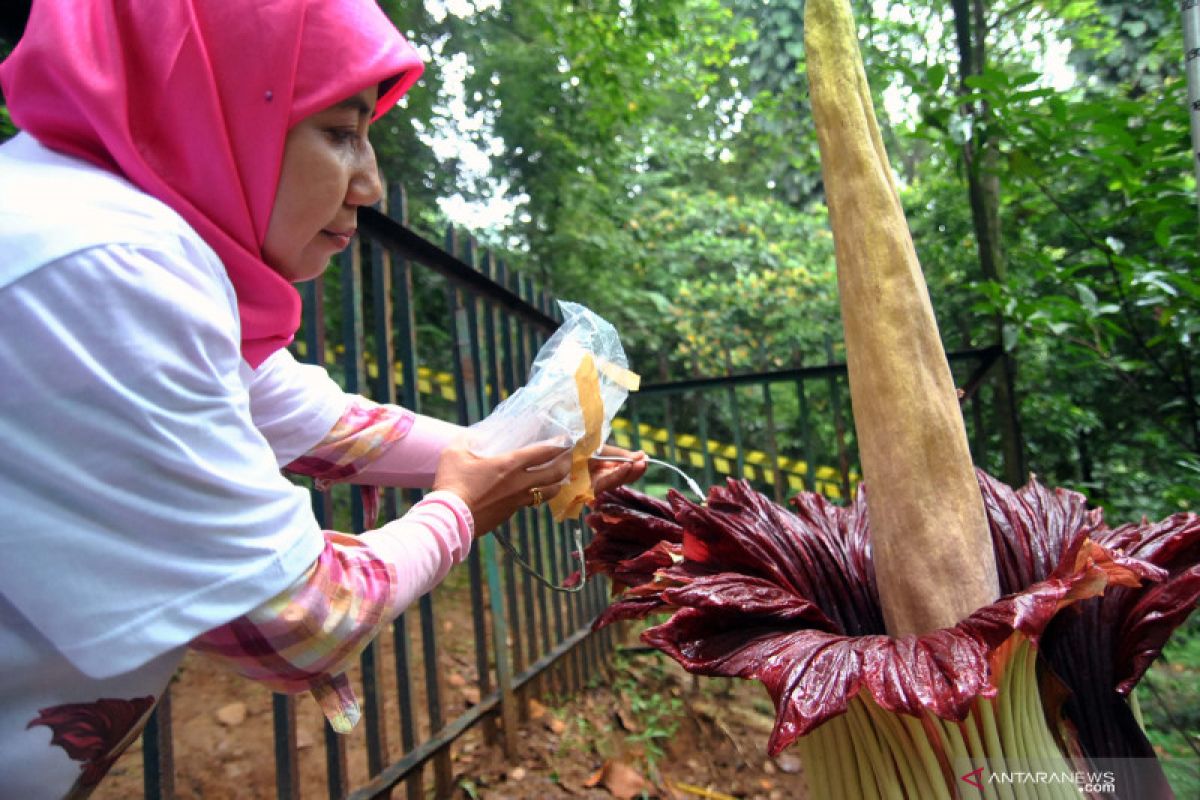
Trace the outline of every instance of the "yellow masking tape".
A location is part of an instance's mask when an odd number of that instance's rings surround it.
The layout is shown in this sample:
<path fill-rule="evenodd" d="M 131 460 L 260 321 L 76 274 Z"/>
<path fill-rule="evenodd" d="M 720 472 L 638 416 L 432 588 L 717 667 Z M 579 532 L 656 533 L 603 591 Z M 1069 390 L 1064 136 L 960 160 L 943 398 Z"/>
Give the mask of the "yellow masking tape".
<path fill-rule="evenodd" d="M 599 380 L 595 362 L 590 354 L 584 354 L 574 375 L 585 431 L 584 435 L 573 448 L 571 470 L 567 485 L 549 502 L 554 519 L 559 521 L 579 514 L 583 506 L 593 499 L 588 463 L 590 456 L 597 451 L 601 444 L 601 432 L 603 421 L 603 406 L 599 389 Z"/>

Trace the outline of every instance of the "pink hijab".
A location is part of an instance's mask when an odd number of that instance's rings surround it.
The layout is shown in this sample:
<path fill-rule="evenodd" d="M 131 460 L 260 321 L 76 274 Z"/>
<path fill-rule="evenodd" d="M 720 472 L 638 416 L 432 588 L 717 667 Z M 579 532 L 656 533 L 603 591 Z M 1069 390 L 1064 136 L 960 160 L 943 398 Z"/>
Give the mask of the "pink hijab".
<path fill-rule="evenodd" d="M 390 109 L 423 72 L 420 57 L 371 0 L 36 0 L 25 33 L 10 57 L 0 64 L 0 81 L 15 123 L 50 148 L 82 158 L 121 175 L 183 216 L 222 259 L 238 297 L 243 357 L 254 367 L 290 342 L 299 324 L 300 300 L 296 289 L 263 261 L 262 245 L 274 202 L 287 130 L 300 120 L 375 84 L 382 84 L 375 117 Z"/>

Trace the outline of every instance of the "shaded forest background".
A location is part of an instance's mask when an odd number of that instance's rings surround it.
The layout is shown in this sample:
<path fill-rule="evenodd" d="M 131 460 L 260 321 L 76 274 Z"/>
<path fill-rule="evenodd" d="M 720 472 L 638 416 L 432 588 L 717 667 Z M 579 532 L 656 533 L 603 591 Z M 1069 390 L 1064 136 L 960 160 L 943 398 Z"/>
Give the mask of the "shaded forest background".
<path fill-rule="evenodd" d="M 414 226 L 437 238 L 450 217 L 562 298 L 583 302 L 618 325 L 636 369 L 652 381 L 824 363 L 827 337 L 840 354 L 834 266 L 807 95 L 801 0 L 474 0 L 387 3 L 383 6 L 431 59 L 425 78 L 373 134 L 386 177 L 406 186 Z M 1199 331 L 1200 279 L 1181 26 L 1175 2 L 1156 0 L 1135 4 L 1098 0 L 932 0 L 902 3 L 855 1 L 867 66 L 912 230 L 948 349 L 1003 343 L 1022 428 L 1008 431 L 996 418 L 985 469 L 1014 481 L 1027 471 L 1085 492 L 1116 521 L 1194 508 L 1200 488 L 1200 424 L 1193 339 Z M 0 55 L 17 39 L 23 2 L 10 4 Z M 1025 463 L 1004 463 L 1005 439 L 1017 435 L 1024 444 Z M 0 108 L 2 133 L 14 131 L 6 109 Z"/>

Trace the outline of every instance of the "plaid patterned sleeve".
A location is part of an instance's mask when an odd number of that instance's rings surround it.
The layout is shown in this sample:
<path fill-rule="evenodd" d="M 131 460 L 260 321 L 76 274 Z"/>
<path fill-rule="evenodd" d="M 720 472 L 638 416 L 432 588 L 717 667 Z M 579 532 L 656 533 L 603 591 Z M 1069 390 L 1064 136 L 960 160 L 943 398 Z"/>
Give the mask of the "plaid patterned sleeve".
<path fill-rule="evenodd" d="M 308 571 L 294 585 L 246 615 L 209 632 L 191 642 L 191 647 L 229 666 L 242 675 L 285 694 L 311 690 L 333 728 L 342 734 L 350 731 L 361 716 L 359 704 L 344 673 L 361 651 L 402 609 L 402 593 L 394 566 L 377 557 L 370 547 L 349 535 L 326 531 L 326 548 Z"/>
<path fill-rule="evenodd" d="M 345 673 L 365 647 L 415 597 L 433 588 L 400 567 L 406 579 L 400 580 L 396 566 L 381 557 L 365 541 L 353 536 L 326 530 L 325 548 L 317 560 L 295 584 L 249 613 L 193 640 L 190 647 L 223 663 L 244 676 L 284 693 L 311 691 L 334 730 L 348 733 L 362 716 L 359 705 Z M 358 395 L 348 395 L 347 409 L 326 436 L 308 452 L 285 467 L 288 472 L 313 477 L 319 491 L 336 482 L 350 480 L 412 430 L 416 415 L 398 406 L 377 404 Z M 452 534 L 470 543 L 474 527 L 464 505 L 448 515 L 442 527 L 466 532 Z M 428 528 L 438 527 L 436 506 L 448 504 L 446 498 L 431 503 L 431 497 L 413 508 L 415 524 Z M 360 484 L 367 529 L 374 528 L 378 511 L 378 487 Z M 444 570 L 464 556 L 466 547 L 457 548 L 430 544 L 431 552 L 441 552 Z M 445 571 L 439 571 L 429 579 L 435 583 Z M 450 505 L 462 505 L 456 498 Z"/>
<path fill-rule="evenodd" d="M 198 637 L 190 647 L 283 694 L 310 690 L 334 729 L 342 734 L 350 731 L 361 716 L 359 705 L 345 673 L 368 643 L 407 606 L 439 584 L 453 566 L 467 558 L 474 536 L 474 523 L 468 507 L 452 492 L 436 491 L 425 496 L 401 518 L 357 537 L 326 530 L 324 549 L 312 566 L 291 586 L 243 616 Z"/>
<path fill-rule="evenodd" d="M 285 467 L 285 471 L 314 478 L 317 490 L 324 490 L 332 483 L 349 480 L 398 441 L 408 434 L 414 424 L 415 416 L 412 412 L 395 405 L 380 405 L 358 395 L 348 395 L 349 401 L 346 411 L 324 438 L 305 454 Z M 362 500 L 367 529 L 374 526 L 378 515 L 379 501 L 379 489 L 374 486 L 363 485 L 358 487 Z"/>

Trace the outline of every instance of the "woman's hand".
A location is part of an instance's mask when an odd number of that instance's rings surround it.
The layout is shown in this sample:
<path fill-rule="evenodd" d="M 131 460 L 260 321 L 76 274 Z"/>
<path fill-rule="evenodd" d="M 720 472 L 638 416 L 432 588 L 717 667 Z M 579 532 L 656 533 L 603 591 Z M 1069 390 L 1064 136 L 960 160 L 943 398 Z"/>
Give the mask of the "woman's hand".
<path fill-rule="evenodd" d="M 461 498 L 471 511 L 474 519 L 476 536 L 481 536 L 508 520 L 520 507 L 534 505 L 551 498 L 560 491 L 571 467 L 571 449 L 555 444 L 536 444 L 496 456 L 479 456 L 469 450 L 465 440 L 458 440 L 442 452 L 434 478 L 433 489 L 452 491 Z"/>
<path fill-rule="evenodd" d="M 641 451 L 631 451 L 612 445 L 604 445 L 598 455 L 605 457 L 615 457 L 631 459 L 628 461 L 613 461 L 593 458 L 589 463 L 589 470 L 594 494 L 598 496 L 603 492 L 640 479 L 644 474 L 648 465 L 646 454 Z"/>

